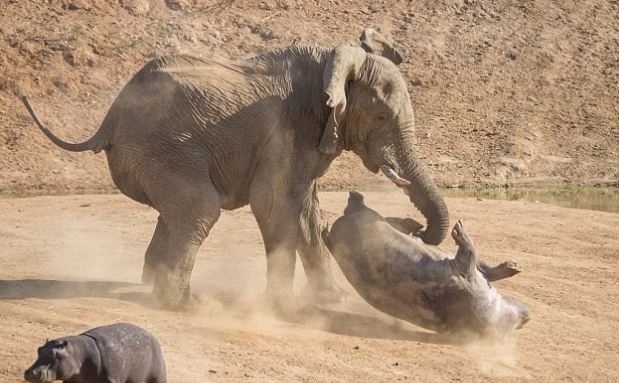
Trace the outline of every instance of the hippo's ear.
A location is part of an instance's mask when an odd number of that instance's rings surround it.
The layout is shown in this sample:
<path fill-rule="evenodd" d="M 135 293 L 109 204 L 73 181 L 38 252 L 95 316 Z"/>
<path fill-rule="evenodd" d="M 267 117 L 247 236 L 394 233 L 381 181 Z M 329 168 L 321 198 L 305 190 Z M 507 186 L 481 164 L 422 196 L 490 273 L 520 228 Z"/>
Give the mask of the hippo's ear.
<path fill-rule="evenodd" d="M 60 346 L 64 348 L 67 347 L 68 343 L 68 341 L 67 340 L 63 340 L 60 345 Z"/>

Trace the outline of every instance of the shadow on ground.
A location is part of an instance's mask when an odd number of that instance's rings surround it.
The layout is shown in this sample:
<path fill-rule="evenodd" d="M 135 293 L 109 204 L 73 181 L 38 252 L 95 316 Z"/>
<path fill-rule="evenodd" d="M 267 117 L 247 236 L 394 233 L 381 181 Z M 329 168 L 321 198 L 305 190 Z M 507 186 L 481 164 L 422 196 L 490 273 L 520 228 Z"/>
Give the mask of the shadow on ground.
<path fill-rule="evenodd" d="M 94 298 L 104 298 L 115 299 L 138 304 L 148 307 L 152 307 L 153 303 L 149 292 L 134 290 L 145 290 L 145 285 L 127 282 L 105 281 L 72 281 L 50 280 L 28 279 L 21 279 L 19 280 L 0 280 L 0 299 L 9 300 L 17 300 L 30 298 L 45 299 L 60 299 L 83 298 L 87 297 Z"/>
<path fill-rule="evenodd" d="M 324 308 L 314 305 L 307 305 L 302 308 L 294 315 L 284 318 L 274 315 L 287 324 L 292 327 L 311 329 L 329 332 L 335 334 L 365 338 L 412 341 L 437 344 L 449 343 L 445 338 L 433 333 L 406 328 L 407 326 L 396 320 L 390 321 L 382 318 Z M 0 280 L 0 300 L 19 300 L 31 298 L 40 299 L 104 298 L 119 300 L 137 304 L 149 308 L 156 308 L 147 286 L 136 283 L 112 281 L 75 281 L 24 279 L 18 280 Z M 241 310 L 238 306 L 229 302 L 233 300 L 229 295 L 225 297 L 218 297 L 227 303 L 227 310 L 239 311 L 242 315 L 257 308 L 245 307 Z"/>
<path fill-rule="evenodd" d="M 347 312 L 321 308 L 314 305 L 309 305 L 302 309 L 295 324 L 308 328 L 330 332 L 335 334 L 365 338 L 396 340 L 413 341 L 426 343 L 441 344 L 448 343 L 446 339 L 434 333 L 410 329 L 401 322 L 394 319 L 392 322 L 376 317 Z"/>

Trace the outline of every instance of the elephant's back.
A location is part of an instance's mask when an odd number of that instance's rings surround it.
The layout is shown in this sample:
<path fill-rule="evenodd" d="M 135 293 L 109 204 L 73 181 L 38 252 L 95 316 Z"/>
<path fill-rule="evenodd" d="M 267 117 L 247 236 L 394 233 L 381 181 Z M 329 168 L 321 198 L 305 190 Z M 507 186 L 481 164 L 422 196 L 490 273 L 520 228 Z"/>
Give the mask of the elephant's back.
<path fill-rule="evenodd" d="M 104 121 L 105 128 L 115 131 L 113 135 L 117 144 L 127 140 L 132 141 L 141 138 L 170 134 L 174 136 L 188 132 L 170 131 L 170 127 L 182 127 L 186 130 L 192 130 L 196 133 L 216 125 L 260 97 L 256 90 L 260 88 L 251 76 L 245 75 L 237 64 L 223 59 L 208 60 L 186 55 L 158 57 L 147 63 L 124 87 L 115 100 Z"/>

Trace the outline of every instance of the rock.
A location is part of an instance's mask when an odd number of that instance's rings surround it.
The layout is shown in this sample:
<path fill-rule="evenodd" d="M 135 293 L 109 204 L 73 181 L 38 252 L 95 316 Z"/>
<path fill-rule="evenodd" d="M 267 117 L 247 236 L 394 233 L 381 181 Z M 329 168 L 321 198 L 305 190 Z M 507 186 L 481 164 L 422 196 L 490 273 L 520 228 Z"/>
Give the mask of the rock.
<path fill-rule="evenodd" d="M 84 0 L 72 0 L 63 5 L 63 8 L 69 10 L 73 11 L 78 10 L 90 10 L 91 6 L 88 1 Z"/>
<path fill-rule="evenodd" d="M 121 0 L 121 4 L 131 15 L 136 16 L 143 15 L 147 14 L 150 10 L 150 4 L 148 0 Z"/>
<path fill-rule="evenodd" d="M 67 81 L 63 77 L 59 76 L 54 76 L 51 80 L 55 87 L 60 91 L 65 94 L 69 92 L 69 85 Z"/>
<path fill-rule="evenodd" d="M 177 11 L 184 10 L 191 7 L 191 1 L 189 0 L 166 0 L 165 2 L 167 7 L 170 9 Z"/>

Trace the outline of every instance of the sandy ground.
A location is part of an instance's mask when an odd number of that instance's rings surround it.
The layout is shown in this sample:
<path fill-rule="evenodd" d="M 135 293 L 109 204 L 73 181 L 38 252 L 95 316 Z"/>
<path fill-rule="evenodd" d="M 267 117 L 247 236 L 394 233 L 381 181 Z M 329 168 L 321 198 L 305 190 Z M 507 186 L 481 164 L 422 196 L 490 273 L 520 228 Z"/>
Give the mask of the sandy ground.
<path fill-rule="evenodd" d="M 87 195 L 77 196 L 0 199 L 2 249 L 0 257 L 0 382 L 20 382 L 24 370 L 35 358 L 36 348 L 47 338 L 76 333 L 98 325 L 126 321 L 146 327 L 159 337 L 167 363 L 170 382 L 382 382 L 403 381 L 426 382 L 619 382 L 617 367 L 619 300 L 617 214 L 563 208 L 537 203 L 447 198 L 453 219 L 463 218 L 483 257 L 494 262 L 511 259 L 525 266 L 522 274 L 494 285 L 505 295 L 511 295 L 528 304 L 534 319 L 510 339 L 499 345 L 454 345 L 412 325 L 388 317 L 370 308 L 356 295 L 338 271 L 338 280 L 351 293 L 344 303 L 307 310 L 307 319 L 293 324 L 275 319 L 256 305 L 265 283 L 265 261 L 260 236 L 254 219 L 247 209 L 224 213 L 199 253 L 192 280 L 195 293 L 202 299 L 194 311 L 182 313 L 160 311 L 150 303 L 149 288 L 139 283 L 143 255 L 156 221 L 156 212 L 118 195 Z M 398 215 L 411 210 L 405 196 L 398 193 L 366 193 L 368 204 L 384 214 Z M 322 206 L 333 220 L 346 204 L 346 192 L 321 193 Z M 297 290 L 304 285 L 304 276 L 299 266 L 296 282 Z M 450 239 L 441 247 L 452 250 L 456 247 Z"/>

